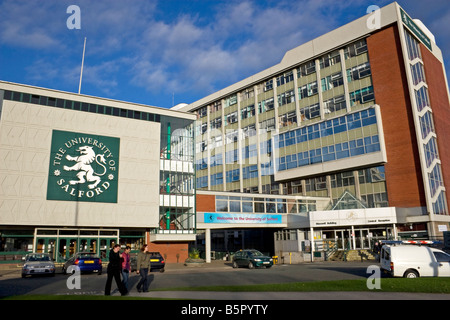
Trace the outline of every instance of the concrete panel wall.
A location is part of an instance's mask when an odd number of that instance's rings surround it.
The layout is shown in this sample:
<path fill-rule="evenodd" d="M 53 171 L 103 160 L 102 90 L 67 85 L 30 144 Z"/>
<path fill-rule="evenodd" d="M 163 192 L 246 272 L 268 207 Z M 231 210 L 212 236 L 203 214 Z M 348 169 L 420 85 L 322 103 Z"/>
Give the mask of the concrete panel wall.
<path fill-rule="evenodd" d="M 142 121 L 110 116 L 4 100 L 2 108 L 0 127 L 0 225 L 25 225 L 87 227 L 154 227 L 158 226 L 159 210 L 159 162 L 160 124 L 155 122 Z M 120 160 L 117 203 L 102 203 L 46 200 L 52 133 L 53 129 L 120 138 Z"/>

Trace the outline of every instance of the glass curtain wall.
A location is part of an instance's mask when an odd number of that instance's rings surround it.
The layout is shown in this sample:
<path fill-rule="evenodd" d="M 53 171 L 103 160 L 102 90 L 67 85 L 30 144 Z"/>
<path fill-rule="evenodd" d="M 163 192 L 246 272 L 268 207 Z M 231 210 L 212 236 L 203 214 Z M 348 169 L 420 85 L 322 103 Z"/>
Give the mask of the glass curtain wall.
<path fill-rule="evenodd" d="M 190 120 L 165 116 L 161 116 L 160 164 L 160 213 L 159 228 L 154 232 L 161 233 L 195 233 L 196 226 L 195 213 L 195 181 L 194 158 L 194 121 Z"/>

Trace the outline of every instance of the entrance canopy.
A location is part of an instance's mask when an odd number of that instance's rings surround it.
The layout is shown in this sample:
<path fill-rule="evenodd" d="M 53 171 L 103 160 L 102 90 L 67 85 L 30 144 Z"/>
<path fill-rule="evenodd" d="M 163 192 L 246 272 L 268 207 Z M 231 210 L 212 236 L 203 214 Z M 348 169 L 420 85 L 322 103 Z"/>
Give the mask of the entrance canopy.
<path fill-rule="evenodd" d="M 290 228 L 332 228 L 346 226 L 369 226 L 376 225 L 397 224 L 396 207 L 387 207 L 385 208 L 370 208 L 356 209 L 340 210 L 318 211 L 313 211 L 300 215 L 292 215 L 288 216 L 288 224 Z"/>

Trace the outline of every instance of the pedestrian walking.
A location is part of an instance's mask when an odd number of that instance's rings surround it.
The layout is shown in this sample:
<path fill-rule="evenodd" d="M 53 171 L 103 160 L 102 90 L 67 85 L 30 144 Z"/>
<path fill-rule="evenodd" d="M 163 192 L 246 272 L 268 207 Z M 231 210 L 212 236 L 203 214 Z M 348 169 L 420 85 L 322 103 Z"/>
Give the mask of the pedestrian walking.
<path fill-rule="evenodd" d="M 149 283 L 148 282 L 147 276 L 150 269 L 150 255 L 148 252 L 148 247 L 146 244 L 140 249 L 142 250 L 138 253 L 137 262 L 137 273 L 142 277 L 137 285 L 137 288 L 138 292 L 148 292 Z"/>
<path fill-rule="evenodd" d="M 109 256 L 109 263 L 107 269 L 107 281 L 105 287 L 105 295 L 110 295 L 111 291 L 112 279 L 114 278 L 117 286 L 121 295 L 126 295 L 128 292 L 124 286 L 121 280 L 121 272 L 122 266 L 120 250 L 120 245 L 116 244 L 110 251 Z"/>
<path fill-rule="evenodd" d="M 122 281 L 124 286 L 127 290 L 128 292 L 128 281 L 130 273 L 131 273 L 130 256 L 131 247 L 130 246 L 126 246 L 125 250 L 122 253 Z"/>

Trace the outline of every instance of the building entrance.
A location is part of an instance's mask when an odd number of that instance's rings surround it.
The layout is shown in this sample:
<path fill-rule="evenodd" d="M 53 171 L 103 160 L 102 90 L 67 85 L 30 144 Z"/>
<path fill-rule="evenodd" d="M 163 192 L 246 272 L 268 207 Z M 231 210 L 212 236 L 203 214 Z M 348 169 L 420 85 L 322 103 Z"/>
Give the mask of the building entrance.
<path fill-rule="evenodd" d="M 109 261 L 108 253 L 114 244 L 119 243 L 119 230 L 115 229 L 36 229 L 34 243 L 34 252 L 49 253 L 54 261 L 59 262 L 63 262 L 69 259 L 74 253 L 84 251 L 97 253 L 102 260 Z"/>
<path fill-rule="evenodd" d="M 337 250 L 352 250 L 371 249 L 373 246 L 373 242 L 379 240 L 387 240 L 393 238 L 393 229 L 390 227 L 386 227 L 384 228 L 365 228 L 343 229 L 322 231 L 323 238 L 330 241 L 335 241 Z"/>

